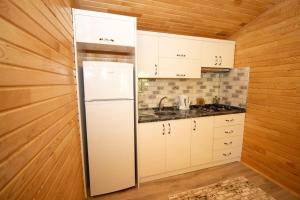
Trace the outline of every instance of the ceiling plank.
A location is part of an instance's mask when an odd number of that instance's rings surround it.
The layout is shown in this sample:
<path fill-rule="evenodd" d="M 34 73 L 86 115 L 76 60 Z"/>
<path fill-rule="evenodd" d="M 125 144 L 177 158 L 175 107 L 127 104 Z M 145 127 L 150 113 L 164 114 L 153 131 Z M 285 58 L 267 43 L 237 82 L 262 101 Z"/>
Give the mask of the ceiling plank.
<path fill-rule="evenodd" d="M 162 32 L 198 36 L 202 36 L 214 38 L 228 38 L 254 19 L 262 13 L 282 0 L 200 0 L 145 0 L 78 0 L 77 7 L 82 9 L 93 10 L 97 11 L 117 14 L 138 17 L 138 29 L 143 30 Z"/>

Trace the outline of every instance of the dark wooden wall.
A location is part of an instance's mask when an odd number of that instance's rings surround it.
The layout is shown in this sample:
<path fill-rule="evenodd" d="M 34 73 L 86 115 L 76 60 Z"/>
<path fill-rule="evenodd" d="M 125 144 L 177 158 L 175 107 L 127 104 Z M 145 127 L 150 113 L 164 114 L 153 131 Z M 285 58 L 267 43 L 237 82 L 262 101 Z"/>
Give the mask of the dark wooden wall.
<path fill-rule="evenodd" d="M 71 4 L 70 0 L 36 0 L 32 1 L 22 0 L 0 0 L 0 133 L 0 200 L 11 199 L 84 199 L 82 170 L 76 89 L 75 72 L 73 53 L 73 41 Z"/>

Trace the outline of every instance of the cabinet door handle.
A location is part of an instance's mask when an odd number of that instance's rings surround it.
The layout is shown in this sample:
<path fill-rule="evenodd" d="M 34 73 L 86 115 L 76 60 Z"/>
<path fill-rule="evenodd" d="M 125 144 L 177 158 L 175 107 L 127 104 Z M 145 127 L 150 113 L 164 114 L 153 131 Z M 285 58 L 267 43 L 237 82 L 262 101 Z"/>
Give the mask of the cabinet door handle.
<path fill-rule="evenodd" d="M 223 156 L 227 157 L 231 155 L 233 153 L 230 152 L 228 153 L 223 153 Z"/>
<path fill-rule="evenodd" d="M 219 65 L 223 64 L 222 63 L 222 56 L 219 56 Z"/>
<path fill-rule="evenodd" d="M 227 119 L 224 121 L 229 122 L 233 122 L 235 120 L 233 119 L 229 119 L 231 120 Z"/>
<path fill-rule="evenodd" d="M 194 125 L 193 130 L 196 131 L 196 121 L 194 119 L 193 123 L 194 121 Z"/>
<path fill-rule="evenodd" d="M 171 128 L 170 123 L 168 123 L 169 129 L 168 134 L 171 134 Z"/>
<path fill-rule="evenodd" d="M 226 134 L 230 134 L 234 132 L 235 131 L 231 130 L 229 131 L 225 131 Z"/>
<path fill-rule="evenodd" d="M 224 142 L 224 145 L 231 145 L 232 143 L 232 141 L 228 142 Z"/>
<path fill-rule="evenodd" d="M 218 58 L 219 57 L 215 56 L 215 64 L 213 65 L 217 65 L 218 63 Z"/>
<path fill-rule="evenodd" d="M 162 136 L 163 135 L 165 135 L 165 124 L 162 124 L 163 128 Z"/>
<path fill-rule="evenodd" d="M 155 75 L 157 75 L 158 74 L 157 65 L 156 63 L 155 65 Z"/>

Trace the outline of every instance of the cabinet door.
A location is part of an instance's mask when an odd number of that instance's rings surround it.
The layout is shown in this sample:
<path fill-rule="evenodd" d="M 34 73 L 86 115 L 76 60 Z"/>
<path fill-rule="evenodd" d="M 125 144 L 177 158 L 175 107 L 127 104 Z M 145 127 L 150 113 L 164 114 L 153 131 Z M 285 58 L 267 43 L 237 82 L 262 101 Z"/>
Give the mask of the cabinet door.
<path fill-rule="evenodd" d="M 156 36 L 145 35 L 139 34 L 137 37 L 137 56 L 138 76 L 140 78 L 148 78 L 157 77 L 158 75 L 158 37 Z"/>
<path fill-rule="evenodd" d="M 166 122 L 167 128 L 166 130 L 167 134 L 166 147 L 166 170 L 169 171 L 185 168 L 190 166 L 190 150 L 191 124 L 189 119 L 184 119 L 182 120 L 178 120 L 168 121 Z"/>
<path fill-rule="evenodd" d="M 77 14 L 75 18 L 76 30 L 76 42 L 92 43 L 105 44 L 115 45 L 128 46 L 135 46 L 136 30 L 136 24 L 134 21 L 124 20 L 113 19 L 101 17 L 82 15 Z"/>
<path fill-rule="evenodd" d="M 198 118 L 192 119 L 192 126 L 191 147 L 191 165 L 193 166 L 203 164 L 212 161 L 213 157 L 213 124 L 214 120 L 213 117 L 201 117 L 203 118 Z"/>
<path fill-rule="evenodd" d="M 220 43 L 219 46 L 219 67 L 226 68 L 233 68 L 234 64 L 234 58 L 235 44 L 233 43 Z"/>
<path fill-rule="evenodd" d="M 219 65 L 219 48 L 218 43 L 214 42 L 210 42 L 204 41 L 202 44 L 202 50 L 203 54 L 201 54 L 202 67 L 218 67 Z"/>
<path fill-rule="evenodd" d="M 159 37 L 159 57 L 168 58 L 190 59 L 200 59 L 201 55 L 201 41 L 196 40 L 179 38 L 171 37 Z"/>
<path fill-rule="evenodd" d="M 235 45 L 234 43 L 216 42 L 209 42 L 205 41 L 202 46 L 202 50 L 203 54 L 201 54 L 202 67 L 214 67 L 227 68 L 231 68 L 233 67 L 234 59 L 234 49 Z"/>
<path fill-rule="evenodd" d="M 151 123 L 143 123 L 139 124 L 139 134 L 138 136 L 139 140 L 139 144 L 138 148 L 139 152 L 139 172 L 141 177 L 144 177 L 161 173 L 165 171 L 165 162 L 166 156 L 165 152 L 166 142 L 166 128 L 164 128 L 165 124 L 161 122 L 155 122 Z"/>
<path fill-rule="evenodd" d="M 162 78 L 201 78 L 201 62 L 200 60 L 190 59 L 186 59 L 166 58 L 159 58 L 159 77 Z"/>

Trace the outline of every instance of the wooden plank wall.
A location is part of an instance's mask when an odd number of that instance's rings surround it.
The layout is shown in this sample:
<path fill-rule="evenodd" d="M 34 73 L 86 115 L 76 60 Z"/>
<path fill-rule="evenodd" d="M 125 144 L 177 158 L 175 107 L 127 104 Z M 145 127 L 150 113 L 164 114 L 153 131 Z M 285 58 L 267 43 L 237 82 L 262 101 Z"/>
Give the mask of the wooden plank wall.
<path fill-rule="evenodd" d="M 0 132 L 0 200 L 11 199 L 84 199 L 79 130 L 78 124 L 75 73 L 73 53 L 73 44 L 71 1 L 67 0 L 36 0 L 32 1 L 22 0 L 0 0 L 0 7 Z"/>
<path fill-rule="evenodd" d="M 237 67 L 242 66 L 251 66 L 248 100 L 245 129 L 244 145 L 242 156 L 242 161 L 263 174 L 300 195 L 300 0 L 286 0 L 270 9 L 260 16 L 231 38 L 236 40 L 236 51 L 235 64 Z"/>

